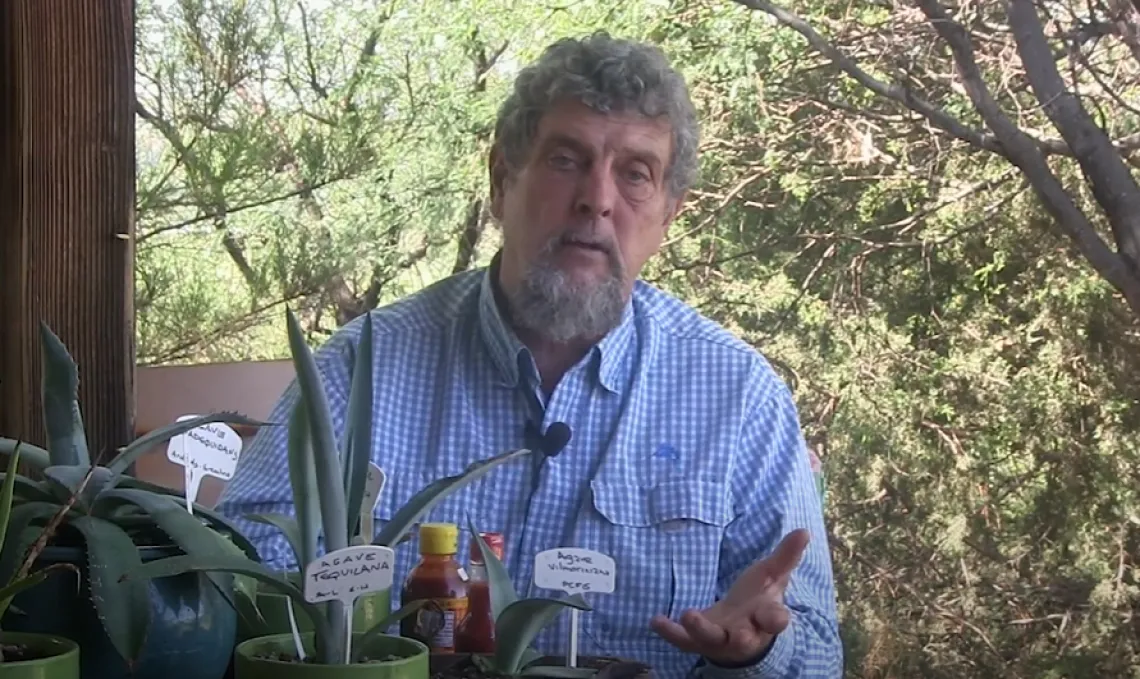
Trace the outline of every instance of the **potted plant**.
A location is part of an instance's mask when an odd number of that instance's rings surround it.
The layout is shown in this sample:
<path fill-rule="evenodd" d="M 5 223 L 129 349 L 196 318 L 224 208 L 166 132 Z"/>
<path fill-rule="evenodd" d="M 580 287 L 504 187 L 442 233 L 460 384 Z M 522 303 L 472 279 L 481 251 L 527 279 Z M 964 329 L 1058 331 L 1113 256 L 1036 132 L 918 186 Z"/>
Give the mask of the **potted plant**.
<path fill-rule="evenodd" d="M 516 591 L 508 571 L 477 530 L 472 525 L 469 530 L 477 543 L 486 568 L 494 630 L 494 652 L 485 654 L 433 654 L 431 658 L 432 676 L 438 679 L 466 679 L 514 677 L 539 677 L 550 679 L 629 679 L 649 676 L 649 668 L 642 664 L 614 658 L 579 657 L 577 667 L 565 667 L 564 658 L 543 655 L 530 646 L 534 638 L 567 607 L 587 611 L 593 610 L 580 594 L 558 599 L 541 597 L 521 598 Z"/>
<path fill-rule="evenodd" d="M 30 566 L 33 573 L 67 563 L 75 573 L 48 577 L 39 587 L 21 592 L 11 603 L 21 612 L 9 610 L 1 622 L 10 631 L 53 634 L 74 640 L 82 647 L 81 676 L 103 679 L 170 677 L 214 679 L 224 673 L 235 640 L 236 616 L 233 606 L 233 578 L 224 574 L 194 575 L 152 583 L 119 581 L 121 575 L 137 564 L 176 554 L 257 554 L 253 547 L 221 517 L 199 506 L 191 516 L 177 491 L 157 487 L 126 475 L 127 469 L 141 454 L 179 434 L 211 422 L 263 424 L 233 413 L 211 414 L 185 420 L 146 434 L 123 448 L 106 466 L 92 465 L 77 397 L 78 371 L 66 348 L 45 324 L 40 324 L 43 359 L 43 405 L 47 449 L 8 439 L 0 439 L 0 452 L 12 454 L 19 447 L 21 461 L 31 466 L 42 478 L 12 475 L 15 500 L 9 519 L 8 538 L 0 552 L 0 582 L 11 578 L 46 523 L 59 514 L 58 526 Z"/>
<path fill-rule="evenodd" d="M 0 630 L 0 673 L 11 679 L 79 679 L 79 646 L 73 641 L 56 635 L 23 633 Z M 55 571 L 74 569 L 71 564 L 56 564 L 29 575 L 27 565 L 12 576 L 0 590 L 0 618 L 10 606 L 14 596 L 41 583 Z M 0 545 L 7 544 L 13 497 L 19 461 L 19 446 L 11 454 L 0 494 Z M 53 528 L 50 522 L 36 543 L 41 548 Z M 56 522 L 63 516 L 60 512 L 53 518 Z M 30 564 L 31 558 L 24 563 Z"/>
<path fill-rule="evenodd" d="M 283 533 L 299 565 L 298 570 L 282 573 L 286 580 L 299 587 L 301 583 L 301 568 L 317 557 L 318 534 L 325 512 L 339 511 L 332 506 L 344 505 L 345 526 L 337 529 L 337 536 L 344 534 L 349 542 L 357 534 L 371 449 L 373 336 L 370 315 L 365 321 L 355 355 L 349 399 L 349 411 L 338 455 L 342 485 L 339 500 L 327 493 L 323 495 L 317 480 L 309 426 L 310 416 L 305 399 L 299 399 L 291 423 L 288 465 L 297 518 L 279 514 L 249 514 L 246 518 L 276 527 Z M 290 598 L 269 586 L 255 585 L 256 596 L 252 601 L 239 597 L 239 639 L 243 641 L 251 638 L 291 632 L 294 624 L 300 633 L 313 631 L 309 618 L 293 616 Z M 390 614 L 390 592 L 385 590 L 360 597 L 356 602 L 353 619 L 354 631 L 365 633 Z M 301 381 L 300 363 L 307 349 L 292 313 L 287 312 L 289 338 L 299 381 Z"/>
<path fill-rule="evenodd" d="M 292 312 L 287 313 L 290 345 L 300 394 L 291 414 L 288 453 L 297 519 L 276 514 L 269 521 L 283 532 L 301 565 L 310 563 L 318 558 L 318 537 L 323 535 L 326 554 L 350 546 L 356 533 L 365 474 L 371 453 L 372 321 L 366 317 L 355 364 L 342 446 L 338 450 L 322 380 Z M 303 659 L 289 630 L 240 642 L 235 652 L 236 679 L 330 676 L 350 672 L 370 678 L 428 679 L 429 649 L 419 641 L 386 634 L 388 626 L 418 609 L 423 602 L 412 602 L 364 632 L 348 631 L 340 602 L 307 603 L 295 575 L 276 573 L 242 555 L 184 555 L 156 561 L 134 568 L 126 580 L 158 579 L 190 572 L 227 572 L 254 579 L 284 595 L 308 620 L 312 630 L 301 634 Z M 411 498 L 377 534 L 371 544 L 394 547 L 403 541 L 416 521 L 446 496 L 503 464 L 532 454 L 528 449 L 505 453 L 469 466 L 462 474 L 434 481 Z M 346 663 L 344 653 L 349 634 L 353 635 L 354 656 Z"/>

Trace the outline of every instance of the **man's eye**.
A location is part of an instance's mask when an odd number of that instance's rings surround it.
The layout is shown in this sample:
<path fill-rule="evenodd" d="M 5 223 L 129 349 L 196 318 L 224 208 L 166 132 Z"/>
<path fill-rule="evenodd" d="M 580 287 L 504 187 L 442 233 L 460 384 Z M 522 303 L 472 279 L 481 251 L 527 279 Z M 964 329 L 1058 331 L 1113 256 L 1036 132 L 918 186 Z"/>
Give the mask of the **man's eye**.
<path fill-rule="evenodd" d="M 575 163 L 575 159 L 564 154 L 557 154 L 552 156 L 550 160 L 551 165 L 557 168 L 566 169 L 573 167 Z"/>

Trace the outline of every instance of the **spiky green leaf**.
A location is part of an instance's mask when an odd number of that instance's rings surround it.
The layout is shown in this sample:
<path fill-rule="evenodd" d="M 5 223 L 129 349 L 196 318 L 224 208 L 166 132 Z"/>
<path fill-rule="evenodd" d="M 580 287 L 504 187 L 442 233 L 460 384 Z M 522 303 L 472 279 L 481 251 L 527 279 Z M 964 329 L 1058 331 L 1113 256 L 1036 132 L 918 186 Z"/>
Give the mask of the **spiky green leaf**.
<path fill-rule="evenodd" d="M 529 449 L 520 449 L 498 455 L 469 465 L 462 473 L 434 481 L 410 498 L 381 529 L 372 542 L 373 545 L 394 547 L 420 518 L 438 503 L 450 495 L 488 473 L 498 466 L 533 454 Z"/>
<path fill-rule="evenodd" d="M 52 465 L 75 465 L 88 468 L 91 464 L 85 431 L 78 401 L 78 369 L 68 350 L 47 324 L 41 321 L 40 330 L 42 361 L 42 403 L 44 424 L 48 443 L 47 447 Z"/>
<path fill-rule="evenodd" d="M 591 610 L 589 604 L 578 594 L 565 599 L 536 598 L 520 599 L 507 606 L 497 618 L 495 624 L 496 645 L 495 664 L 500 670 L 509 674 L 516 674 L 521 670 L 525 651 L 540 631 L 565 609 L 574 608 L 585 611 Z"/>
<path fill-rule="evenodd" d="M 323 539 L 328 553 L 348 547 L 347 517 L 343 482 L 331 413 L 323 383 L 311 351 L 305 341 L 299 324 L 292 312 L 287 310 L 287 320 L 289 340 L 299 391 L 307 414 L 320 501 Z"/>
<path fill-rule="evenodd" d="M 208 523 L 211 528 L 224 535 L 228 536 L 235 545 L 250 558 L 256 561 L 260 559 L 257 549 L 230 520 L 211 509 L 195 502 L 193 506 L 194 514 Z M 120 476 L 116 488 L 130 488 L 142 490 L 152 493 L 176 498 L 180 507 L 185 508 L 185 499 L 183 493 L 179 490 L 151 483 L 129 476 Z"/>
<path fill-rule="evenodd" d="M 298 564 L 306 564 L 316 558 L 316 546 L 314 542 L 312 557 L 306 561 L 305 554 L 302 550 L 302 541 L 301 532 L 297 521 L 292 517 L 276 513 L 266 514 L 254 513 L 245 515 L 247 519 L 274 527 L 281 531 L 293 551 Z"/>
<path fill-rule="evenodd" d="M 4 544 L 9 522 L 19 462 L 20 451 L 18 446 L 9 457 L 8 465 L 2 487 L 0 487 L 0 545 Z"/>
<path fill-rule="evenodd" d="M 173 423 L 151 431 L 122 448 L 118 454 L 106 466 L 115 476 L 112 486 L 117 483 L 118 479 L 137 458 L 148 452 L 156 446 L 165 443 L 174 437 L 206 424 L 221 423 L 255 427 L 274 426 L 274 424 L 255 420 L 234 412 L 221 412 L 200 416 Z"/>
<path fill-rule="evenodd" d="M 24 501 L 56 502 L 58 498 L 52 493 L 48 483 L 32 480 L 17 473 L 12 475 L 15 478 L 14 497 Z M 4 474 L 0 474 L 0 479 L 6 480 L 8 475 Z M 21 454 L 21 462 L 25 462 L 24 461 Z"/>
<path fill-rule="evenodd" d="M 94 507 L 95 511 L 118 504 L 128 503 L 142 510 L 154 523 L 165 534 L 186 554 L 212 556 L 240 553 L 238 547 L 211 529 L 200 519 L 190 514 L 171 496 L 154 494 L 138 489 L 119 488 L 104 492 Z M 232 583 L 226 578 L 214 572 L 207 575 L 218 590 L 227 600 L 231 600 Z"/>
<path fill-rule="evenodd" d="M 345 430 L 342 442 L 342 468 L 348 521 L 347 530 L 350 537 L 355 536 L 358 531 L 368 468 L 372 450 L 373 408 L 373 328 L 371 314 L 365 314 L 361 335 L 355 353 Z"/>
<path fill-rule="evenodd" d="M 28 464 L 38 470 L 42 470 L 52 465 L 51 457 L 48 451 L 42 448 L 15 439 L 0 437 L 0 454 L 5 454 L 10 455 L 17 446 L 20 446 L 21 452 L 21 462 Z"/>
<path fill-rule="evenodd" d="M 299 323 L 291 311 L 287 311 L 288 336 L 300 395 L 299 403 L 303 403 L 307 414 L 320 501 L 320 509 L 325 549 L 330 553 L 349 546 L 348 526 L 343 483 L 338 452 L 334 435 L 332 418 L 324 386 L 311 351 L 305 342 Z M 346 624 L 343 601 L 334 600 L 327 602 L 328 622 L 331 632 L 331 640 L 342 645 L 350 632 Z M 303 570 L 306 564 L 302 563 L 299 567 Z"/>
<path fill-rule="evenodd" d="M 69 570 L 79 576 L 79 570 L 71 563 L 54 563 L 42 569 L 9 583 L 0 590 L 0 619 L 4 616 L 11 605 L 12 599 L 22 592 L 36 586 L 41 583 L 54 573 L 62 571 Z"/>
<path fill-rule="evenodd" d="M 88 560 L 88 582 L 97 615 L 108 637 L 120 655 L 131 666 L 137 661 L 150 623 L 151 613 L 146 582 L 140 581 L 121 582 L 120 577 L 142 564 L 138 548 L 124 530 L 116 524 L 94 516 L 74 516 L 68 522 L 84 535 Z"/>
<path fill-rule="evenodd" d="M 0 550 L 0 582 L 6 582 L 13 578 L 24 560 L 28 550 L 42 533 L 43 528 L 61 508 L 61 504 L 46 502 L 28 502 L 15 505 L 10 511 L 6 538 Z"/>
<path fill-rule="evenodd" d="M 384 634 L 391 625 L 399 622 L 409 615 L 417 611 L 429 602 L 421 599 L 412 601 L 405 604 L 399 609 L 385 617 L 362 635 L 355 643 L 353 658 L 353 662 L 358 662 L 363 654 L 367 652 L 369 642 L 374 638 Z"/>
<path fill-rule="evenodd" d="M 477 543 L 487 571 L 488 583 L 493 620 L 497 620 L 504 609 L 519 598 L 510 575 L 506 568 L 479 533 L 476 527 L 469 520 L 469 528 Z"/>
<path fill-rule="evenodd" d="M 105 467 L 51 466 L 43 471 L 47 485 L 60 502 L 66 502 L 74 495 L 79 494 L 76 506 L 82 508 L 90 507 L 98 495 L 110 484 L 112 475 Z"/>
<path fill-rule="evenodd" d="M 306 601 L 301 590 L 281 576 L 275 574 L 262 565 L 239 556 L 216 556 L 210 557 L 183 555 L 153 561 L 132 569 L 123 580 L 139 582 L 154 578 L 168 577 L 189 572 L 226 572 L 255 579 L 288 596 L 310 619 L 313 624 L 318 658 L 323 664 L 340 664 L 337 654 L 343 654 L 344 644 L 339 646 L 331 636 L 331 630 L 319 607 Z"/>
<path fill-rule="evenodd" d="M 288 468 L 298 527 L 298 563 L 300 568 L 316 559 L 321 522 L 321 510 L 309 424 L 304 396 L 299 393 L 291 415 L 288 445 Z"/>

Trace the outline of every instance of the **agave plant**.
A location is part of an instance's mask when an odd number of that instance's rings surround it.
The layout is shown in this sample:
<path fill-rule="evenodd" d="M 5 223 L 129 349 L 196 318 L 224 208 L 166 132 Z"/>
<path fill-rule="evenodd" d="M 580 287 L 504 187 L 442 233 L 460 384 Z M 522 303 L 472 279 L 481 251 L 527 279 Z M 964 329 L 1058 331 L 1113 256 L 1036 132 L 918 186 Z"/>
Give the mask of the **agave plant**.
<path fill-rule="evenodd" d="M 540 597 L 521 598 L 516 591 L 508 571 L 474 526 L 470 526 L 470 531 L 478 545 L 486 568 L 491 607 L 495 628 L 495 650 L 493 654 L 472 656 L 472 660 L 488 675 L 516 677 L 524 676 L 545 677 L 552 679 L 579 679 L 597 674 L 597 670 L 591 668 L 554 666 L 538 664 L 543 655 L 531 646 L 534 639 L 558 614 L 569 608 L 587 611 L 593 610 L 583 597 L 577 594 L 561 599 Z"/>
<path fill-rule="evenodd" d="M 26 573 L 33 560 L 24 556 L 43 534 L 46 522 L 58 527 L 53 540 L 66 534 L 80 539 L 94 608 L 108 638 L 128 664 L 139 657 L 151 623 L 151 608 L 145 582 L 119 582 L 120 575 L 141 563 L 139 547 L 176 545 L 183 553 L 200 555 L 246 553 L 256 557 L 257 551 L 226 519 L 203 507 L 195 506 L 195 516 L 187 512 L 180 492 L 136 479 L 125 473 L 139 456 L 174 437 L 202 425 L 215 422 L 265 426 L 259 422 L 234 413 L 203 415 L 155 430 L 121 448 L 106 466 L 92 465 L 77 395 L 78 370 L 65 346 L 46 324 L 41 323 L 43 415 L 48 448 L 40 448 L 14 439 L 0 438 L 0 453 L 10 454 L 39 472 L 40 480 L 22 475 L 10 464 L 3 483 L 13 489 L 14 503 L 5 523 L 6 537 L 0 553 L 0 582 L 7 581 L 18 572 Z M 216 575 L 209 579 L 231 603 L 233 585 Z"/>
<path fill-rule="evenodd" d="M 290 418 L 288 461 L 296 517 L 274 514 L 250 517 L 281 529 L 301 568 L 317 559 L 319 538 L 323 537 L 326 554 L 350 546 L 358 530 L 368 463 L 372 452 L 373 327 L 371 317 L 366 315 L 355 355 L 345 428 L 341 444 L 338 448 L 323 382 L 294 314 L 287 312 L 289 339 L 299 393 Z M 209 572 L 228 572 L 257 580 L 287 595 L 313 622 L 316 662 L 324 664 L 343 664 L 348 631 L 342 602 L 307 603 L 300 588 L 285 574 L 274 573 L 261 564 L 237 555 L 185 555 L 151 562 L 132 571 L 128 579 L 164 577 L 192 571 Z M 463 473 L 431 482 L 407 502 L 371 541 L 375 545 L 395 547 L 406 537 L 417 520 L 446 497 L 500 465 L 533 454 L 525 449 L 505 453 L 470 465 Z M 366 633 L 366 637 L 382 633 L 388 626 L 420 607 L 421 601 L 408 604 Z"/>

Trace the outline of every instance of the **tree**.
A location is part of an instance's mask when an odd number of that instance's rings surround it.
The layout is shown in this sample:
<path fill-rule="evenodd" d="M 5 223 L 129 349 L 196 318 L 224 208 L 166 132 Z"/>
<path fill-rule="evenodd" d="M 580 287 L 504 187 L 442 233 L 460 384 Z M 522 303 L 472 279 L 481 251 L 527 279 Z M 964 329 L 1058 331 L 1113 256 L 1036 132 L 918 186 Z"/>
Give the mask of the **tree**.
<path fill-rule="evenodd" d="M 938 131 L 978 149 L 997 154 L 1018 168 L 1054 221 L 1093 268 L 1122 294 L 1128 305 L 1140 317 L 1140 188 L 1129 166 L 1139 167 L 1140 132 L 1113 137 L 1109 128 L 1135 127 L 1138 109 L 1121 94 L 1135 92 L 1136 66 L 1140 64 L 1140 3 L 1094 1 L 1086 4 L 1050 2 L 1037 5 L 1031 0 L 1005 0 L 1003 17 L 992 3 L 964 4 L 954 15 L 937 0 L 915 0 L 942 43 L 932 42 L 929 51 L 949 49 L 957 72 L 959 85 L 990 132 L 956 116 L 920 93 L 915 85 L 927 76 L 941 80 L 935 73 L 915 74 L 902 69 L 893 84 L 873 76 L 793 12 L 765 0 L 735 0 L 741 4 L 767 14 L 796 31 L 844 73 L 883 98 L 892 100 L 926 119 Z M 1019 107 L 1021 119 L 1038 122 L 1036 115 L 1024 113 L 1027 88 L 1062 138 L 1046 137 L 1012 120 L 1003 103 Z M 1097 205 L 1083 208 L 1073 196 L 1080 191 L 1050 166 L 1050 155 L 1073 158 Z M 989 57 L 1012 40 L 1020 60 L 1020 67 L 1003 59 L 990 59 L 988 68 L 979 61 L 976 44 L 984 43 Z M 1105 99 L 1120 117 L 1095 121 L 1085 102 L 1097 106 Z M 1126 50 L 1137 62 L 1121 76 L 1114 53 Z M 1114 252 L 1097 227 L 1107 221 L 1116 247 Z M 1058 62 L 1070 61 L 1068 80 L 1061 74 Z M 1048 17 L 1053 39 L 1046 35 L 1041 16 Z M 987 82 L 987 77 L 999 81 L 1000 97 Z M 1107 56 L 1112 61 L 1108 69 L 1096 59 Z M 907 37 L 913 40 L 928 37 L 918 32 Z M 892 8 L 904 15 L 907 9 L 899 4 Z M 1006 28 L 996 24 L 1004 17 Z"/>

